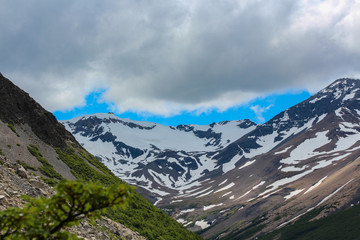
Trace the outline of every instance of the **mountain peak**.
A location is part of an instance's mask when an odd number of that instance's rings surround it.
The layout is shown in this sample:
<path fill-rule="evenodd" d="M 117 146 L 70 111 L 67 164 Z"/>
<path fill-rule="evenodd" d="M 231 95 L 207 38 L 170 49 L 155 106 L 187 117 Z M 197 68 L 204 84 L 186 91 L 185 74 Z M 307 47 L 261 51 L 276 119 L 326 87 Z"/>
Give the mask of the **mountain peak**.
<path fill-rule="evenodd" d="M 360 79 L 342 78 L 335 81 L 331 84 L 325 88 L 321 90 L 318 94 L 314 95 L 327 95 L 330 97 L 334 96 L 335 100 L 342 98 L 345 95 L 350 94 L 356 92 L 358 92 L 360 88 Z"/>
<path fill-rule="evenodd" d="M 39 105 L 34 99 L 29 96 L 29 94 L 19 88 L 1 74 L 0 75 L 0 120 L 6 123 L 19 124 L 25 124 L 29 125 L 35 134 L 43 141 L 55 147 L 65 147 L 65 140 L 75 141 L 74 137 L 68 132 L 65 129 L 61 124 L 59 124 L 54 116 Z"/>

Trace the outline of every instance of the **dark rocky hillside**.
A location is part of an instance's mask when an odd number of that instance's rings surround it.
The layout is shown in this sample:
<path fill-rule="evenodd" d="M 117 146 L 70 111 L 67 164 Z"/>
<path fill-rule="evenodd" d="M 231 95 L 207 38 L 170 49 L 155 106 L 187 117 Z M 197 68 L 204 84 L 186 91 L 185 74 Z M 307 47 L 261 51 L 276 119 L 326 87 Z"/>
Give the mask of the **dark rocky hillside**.
<path fill-rule="evenodd" d="M 54 116 L 43 108 L 25 92 L 11 82 L 0 73 L 0 118 L 4 123 L 19 124 L 28 124 L 36 135 L 44 142 L 54 147 L 59 147 L 63 148 L 66 147 L 66 141 L 69 140 L 73 142 L 76 142 L 73 136 L 60 124 L 58 122 Z"/>

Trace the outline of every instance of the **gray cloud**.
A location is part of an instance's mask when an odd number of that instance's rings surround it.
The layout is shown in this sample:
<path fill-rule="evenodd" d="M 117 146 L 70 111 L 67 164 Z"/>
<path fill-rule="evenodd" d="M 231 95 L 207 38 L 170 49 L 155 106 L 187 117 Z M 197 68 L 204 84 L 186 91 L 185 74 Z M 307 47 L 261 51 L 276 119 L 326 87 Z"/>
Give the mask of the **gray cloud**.
<path fill-rule="evenodd" d="M 105 98 L 116 103 L 119 111 L 132 110 L 168 115 L 184 110 L 204 110 L 215 107 L 222 110 L 249 100 L 254 97 L 291 88 L 305 88 L 316 90 L 339 77 L 359 76 L 360 43 L 360 3 L 351 0 L 337 1 L 292 1 L 288 0 L 236 1 L 229 0 L 217 1 L 194 0 L 168 1 L 88 1 L 4 0 L 0 12 L 0 71 L 20 85 L 50 110 L 71 108 L 83 104 L 84 96 L 96 88 L 108 88 Z"/>

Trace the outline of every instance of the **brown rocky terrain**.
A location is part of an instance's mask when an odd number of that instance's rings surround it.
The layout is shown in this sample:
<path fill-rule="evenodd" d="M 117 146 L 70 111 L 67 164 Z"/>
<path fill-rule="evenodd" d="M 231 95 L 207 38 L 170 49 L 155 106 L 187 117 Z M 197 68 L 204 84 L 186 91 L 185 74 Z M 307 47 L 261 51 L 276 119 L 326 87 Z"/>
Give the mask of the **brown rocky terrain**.
<path fill-rule="evenodd" d="M 1 164 L 0 169 L 0 211 L 10 207 L 22 207 L 26 202 L 21 197 L 23 194 L 34 198 L 42 196 L 49 197 L 53 194 L 52 188 L 42 181 L 39 176 L 34 175 L 33 173 L 26 170 L 19 164 L 10 160 L 6 157 L 0 155 L 0 160 Z M 89 224 L 86 220 L 81 222 L 79 226 L 66 229 L 82 238 L 92 240 L 102 239 L 106 240 L 110 239 L 133 240 L 144 240 L 145 238 L 125 227 L 121 224 L 113 221 L 107 218 L 103 218 L 102 220 L 98 220 L 95 225 Z"/>

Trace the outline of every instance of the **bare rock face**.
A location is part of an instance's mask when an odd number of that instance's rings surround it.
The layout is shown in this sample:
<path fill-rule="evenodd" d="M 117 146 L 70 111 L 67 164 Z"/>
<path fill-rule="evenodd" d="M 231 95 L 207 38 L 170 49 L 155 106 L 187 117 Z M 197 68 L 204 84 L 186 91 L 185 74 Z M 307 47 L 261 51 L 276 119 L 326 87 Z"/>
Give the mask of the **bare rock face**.
<path fill-rule="evenodd" d="M 53 190 L 38 177 L 25 170 L 20 164 L 12 162 L 3 156 L 0 156 L 0 162 L 3 162 L 2 167 L 0 164 L 0 210 L 3 210 L 9 207 L 22 207 L 26 202 L 20 197 L 23 195 L 27 195 L 31 197 L 38 197 L 42 196 L 49 197 L 53 194 Z M 138 240 L 144 240 L 145 238 L 120 224 L 113 221 L 107 218 L 97 221 L 96 225 L 92 225 L 85 221 L 84 221 L 78 226 L 66 229 L 84 239 L 102 239 L 106 240 L 115 239 Z"/>
<path fill-rule="evenodd" d="M 66 131 L 64 127 L 60 124 L 57 121 L 53 114 L 47 111 L 43 108 L 25 92 L 19 88 L 6 78 L 0 73 L 0 120 L 6 123 L 19 124 L 28 124 L 41 140 L 54 147 L 65 147 L 65 140 L 75 141 L 72 135 Z"/>
<path fill-rule="evenodd" d="M 27 172 L 23 166 L 19 165 L 17 165 L 16 174 L 22 178 L 27 179 L 28 177 Z"/>

